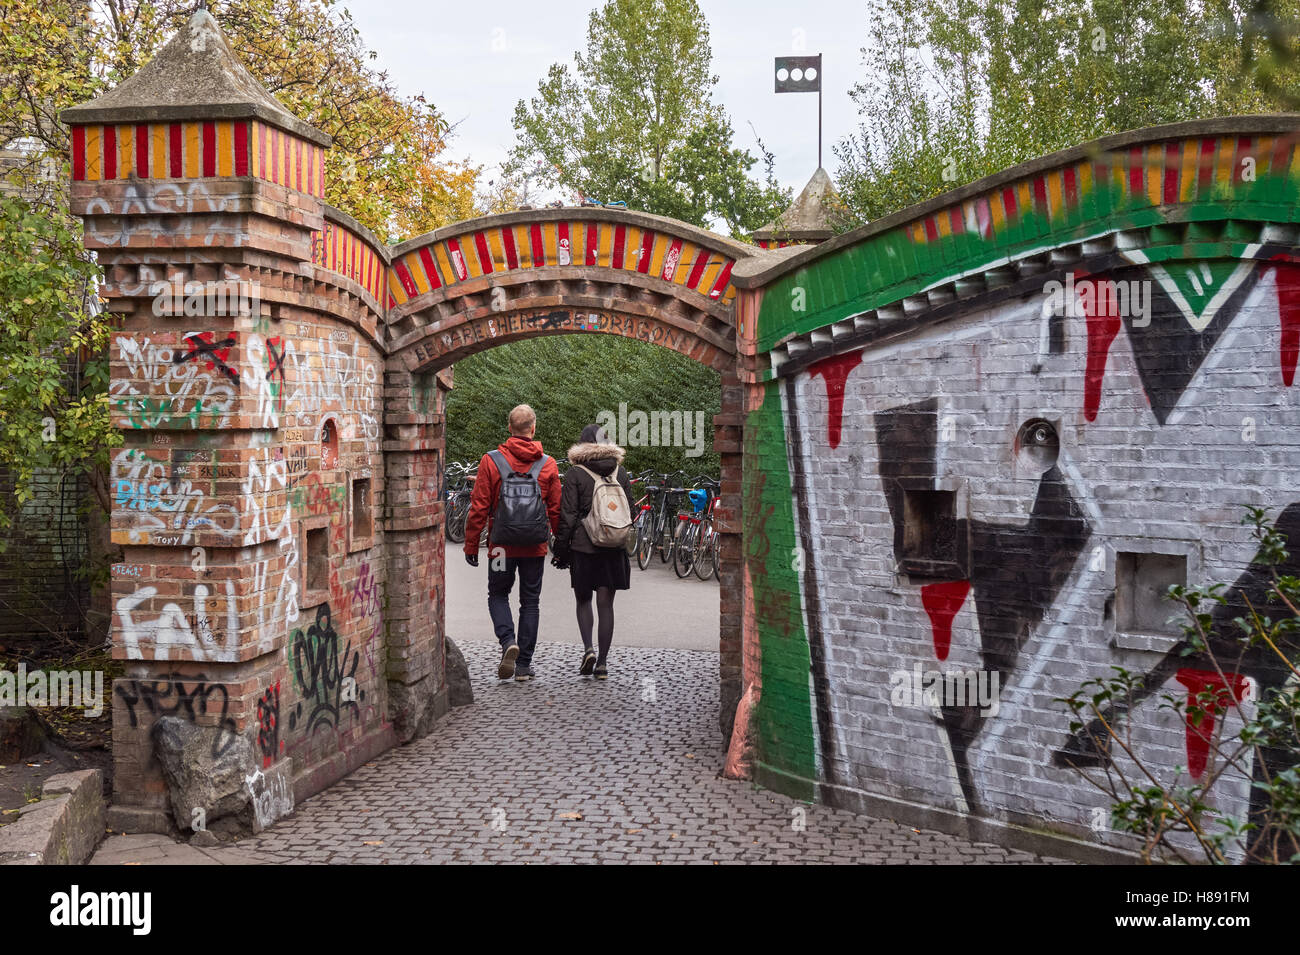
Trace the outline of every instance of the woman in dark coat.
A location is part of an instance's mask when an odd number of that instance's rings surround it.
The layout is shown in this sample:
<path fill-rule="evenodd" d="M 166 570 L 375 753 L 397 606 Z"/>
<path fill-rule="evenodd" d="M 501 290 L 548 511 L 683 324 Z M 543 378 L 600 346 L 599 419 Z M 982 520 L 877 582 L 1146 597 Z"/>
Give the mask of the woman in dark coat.
<path fill-rule="evenodd" d="M 559 522 L 555 535 L 553 564 L 562 569 L 568 566 L 577 604 L 577 621 L 585 649 L 579 673 L 607 679 L 607 657 L 612 641 L 614 622 L 613 604 L 616 591 L 630 589 L 630 559 L 624 547 L 598 547 L 592 544 L 582 523 L 590 510 L 596 481 L 584 468 L 603 478 L 614 475 L 627 497 L 629 508 L 634 501 L 629 476 L 621 464 L 625 450 L 609 441 L 602 428 L 593 423 L 583 429 L 580 443 L 568 448 L 569 467 L 563 481 Z M 598 618 L 598 654 L 593 648 L 593 594 Z"/>

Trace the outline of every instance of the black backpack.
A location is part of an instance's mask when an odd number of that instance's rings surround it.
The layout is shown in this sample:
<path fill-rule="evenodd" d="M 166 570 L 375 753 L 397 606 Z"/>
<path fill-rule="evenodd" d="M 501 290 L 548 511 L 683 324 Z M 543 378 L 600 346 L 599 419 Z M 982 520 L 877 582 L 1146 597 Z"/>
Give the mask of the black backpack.
<path fill-rule="evenodd" d="M 493 451 L 489 453 L 500 475 L 500 492 L 492 526 L 490 543 L 496 545 L 531 545 L 548 542 L 550 534 L 547 507 L 540 488 L 539 475 L 549 457 L 543 454 L 524 474 L 513 471 L 501 451 Z"/>

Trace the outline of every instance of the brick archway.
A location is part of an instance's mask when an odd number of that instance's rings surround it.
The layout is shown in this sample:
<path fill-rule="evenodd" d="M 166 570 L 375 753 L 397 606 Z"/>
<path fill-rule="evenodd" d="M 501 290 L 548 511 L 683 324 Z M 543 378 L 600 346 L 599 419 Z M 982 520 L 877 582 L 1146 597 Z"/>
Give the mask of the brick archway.
<path fill-rule="evenodd" d="M 559 334 L 614 334 L 674 350 L 721 373 L 721 413 L 714 420 L 714 445 L 721 457 L 723 491 L 718 513 L 723 534 L 720 609 L 720 730 L 729 739 L 741 685 L 740 509 L 742 388 L 731 270 L 736 262 L 755 253 L 752 248 L 663 217 L 603 208 L 560 208 L 516 213 L 461 222 L 393 248 L 386 279 L 386 306 L 381 332 L 386 345 L 386 457 L 389 493 L 418 497 L 410 511 L 410 530 L 402 529 L 400 511 L 390 507 L 393 544 L 407 552 L 400 559 L 441 584 L 442 502 L 430 496 L 427 489 L 439 487 L 444 464 L 446 371 L 458 360 L 508 342 Z M 390 600 L 409 606 L 412 620 L 425 600 L 422 585 L 390 579 Z M 426 606 L 439 641 L 443 638 L 445 603 L 439 598 Z"/>

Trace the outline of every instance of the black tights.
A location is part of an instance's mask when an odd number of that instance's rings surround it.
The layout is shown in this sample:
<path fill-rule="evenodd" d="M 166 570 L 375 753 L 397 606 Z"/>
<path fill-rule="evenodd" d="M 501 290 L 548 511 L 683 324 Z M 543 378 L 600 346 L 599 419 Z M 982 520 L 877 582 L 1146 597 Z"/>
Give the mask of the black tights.
<path fill-rule="evenodd" d="M 599 618 L 598 637 L 599 644 L 598 663 L 605 663 L 608 652 L 612 644 L 614 621 L 613 607 L 615 592 L 613 588 L 601 587 L 595 591 L 596 610 Z M 584 598 L 579 597 L 577 604 L 577 619 L 583 644 L 588 649 L 592 649 L 593 612 L 591 595 L 589 591 Z"/>

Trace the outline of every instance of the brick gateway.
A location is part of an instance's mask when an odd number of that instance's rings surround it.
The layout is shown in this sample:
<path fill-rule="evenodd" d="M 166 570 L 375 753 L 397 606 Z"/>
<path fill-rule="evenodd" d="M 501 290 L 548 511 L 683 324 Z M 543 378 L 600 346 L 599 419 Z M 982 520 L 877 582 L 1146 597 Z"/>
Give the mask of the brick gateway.
<path fill-rule="evenodd" d="M 112 340 L 111 410 L 126 440 L 112 464 L 112 535 L 125 557 L 113 570 L 113 653 L 128 666 L 115 691 L 116 822 L 120 828 L 163 829 L 175 812 L 154 753 L 153 726 L 169 715 L 198 726 L 215 764 L 231 764 L 266 823 L 390 746 L 436 731 L 445 705 L 441 482 L 445 396 L 456 360 L 502 342 L 549 334 L 619 334 L 674 349 L 721 372 L 724 398 L 713 436 L 724 466 L 719 722 L 731 772 L 794 795 L 908 819 L 971 836 L 1103 854 L 1121 843 L 1088 825 L 1095 796 L 1059 757 L 1080 750 L 1055 699 L 1119 663 L 1171 693 L 1205 681 L 1149 597 L 1168 581 L 1246 580 L 1253 555 L 1238 505 L 1269 506 L 1296 525 L 1297 392 L 1292 388 L 1300 342 L 1297 118 L 1231 118 L 1139 131 L 1046 156 L 816 246 L 765 251 L 659 217 L 607 209 L 548 209 L 462 222 L 390 248 L 322 200 L 325 136 L 289 114 L 245 72 L 210 16 L 201 12 L 150 65 L 101 99 L 63 114 L 73 131 L 73 203 L 107 275 L 104 293 L 120 324 Z M 917 671 L 977 671 L 997 687 L 997 706 L 915 706 L 897 692 Z M 1130 712 L 1142 754 L 1169 769 L 1196 764 L 1196 741 L 1152 697 Z M 1241 676 L 1269 686 L 1277 676 L 1254 663 Z M 1229 798 L 1246 812 L 1250 780 L 1241 778 Z M 206 92 L 178 102 L 176 88 Z"/>

